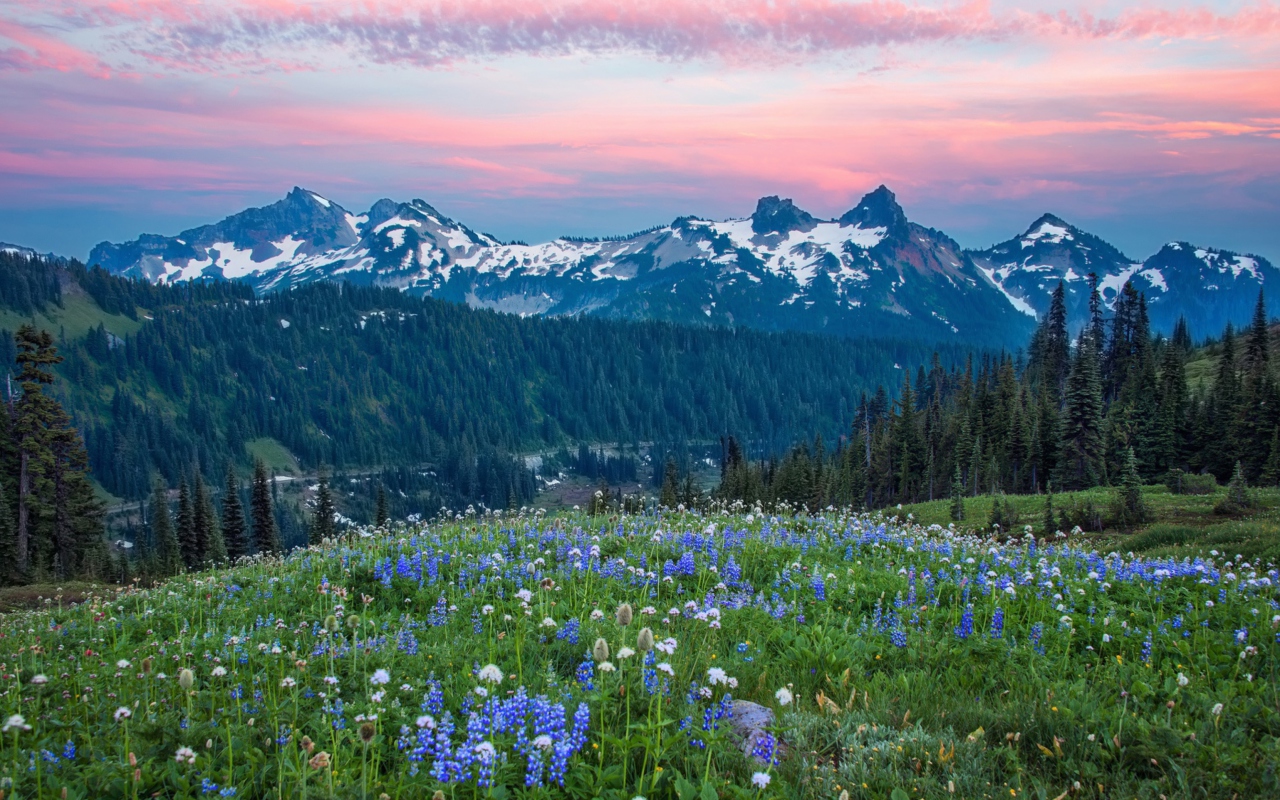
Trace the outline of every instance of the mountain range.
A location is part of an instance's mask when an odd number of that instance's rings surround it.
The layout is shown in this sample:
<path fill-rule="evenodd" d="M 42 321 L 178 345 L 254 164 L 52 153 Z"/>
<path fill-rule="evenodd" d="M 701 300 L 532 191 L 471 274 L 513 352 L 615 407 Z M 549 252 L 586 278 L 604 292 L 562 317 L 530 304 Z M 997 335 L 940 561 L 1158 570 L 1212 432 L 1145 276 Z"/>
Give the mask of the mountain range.
<path fill-rule="evenodd" d="M 1279 277 L 1267 259 L 1174 241 L 1142 262 L 1053 215 L 1043 215 L 1021 235 L 983 250 L 966 250 L 943 232 L 911 222 L 890 190 L 882 185 L 837 219 L 819 219 L 779 196 L 761 198 L 750 218 L 717 221 L 688 217 L 628 236 L 593 239 L 563 237 L 540 244 L 502 241 L 450 218 L 422 200 L 400 203 L 384 198 L 359 215 L 316 193 L 296 187 L 281 201 L 171 236 L 147 234 L 124 244 L 101 243 L 92 250 L 89 261 L 119 275 L 166 283 L 203 279 L 247 281 L 259 294 L 331 280 L 382 286 L 522 315 L 579 315 L 786 330 L 960 341 L 993 346 L 1022 346 L 1059 280 L 1066 284 L 1071 325 L 1079 327 L 1087 311 L 1089 273 L 1096 273 L 1108 305 L 1129 279 L 1147 296 L 1154 330 L 1169 331 L 1179 316 L 1185 316 L 1196 335 L 1217 334 L 1226 323 L 1246 321 L 1266 277 Z"/>

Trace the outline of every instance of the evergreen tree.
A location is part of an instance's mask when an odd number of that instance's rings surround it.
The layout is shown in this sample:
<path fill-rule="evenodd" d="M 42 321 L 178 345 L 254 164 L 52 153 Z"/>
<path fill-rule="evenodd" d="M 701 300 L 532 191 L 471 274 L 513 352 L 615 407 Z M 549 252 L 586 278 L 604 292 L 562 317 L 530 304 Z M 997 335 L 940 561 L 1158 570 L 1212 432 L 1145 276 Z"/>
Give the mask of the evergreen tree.
<path fill-rule="evenodd" d="M 1066 403 L 1060 425 L 1057 484 L 1068 489 L 1081 489 L 1098 485 L 1103 480 L 1102 395 L 1095 343 L 1088 337 L 1083 337 L 1078 345 L 1066 391 Z"/>
<path fill-rule="evenodd" d="M 385 486 L 380 483 L 377 490 L 374 522 L 376 526 L 382 527 L 386 525 L 389 519 L 388 500 Z"/>
<path fill-rule="evenodd" d="M 1042 523 L 1046 537 L 1052 534 L 1056 531 L 1056 523 L 1052 485 L 1050 484 L 1047 489 Z"/>
<path fill-rule="evenodd" d="M 226 559 L 225 544 L 222 540 L 209 491 L 201 474 L 196 472 L 192 502 L 194 538 L 198 564 L 202 566 L 208 563 L 222 563 Z"/>
<path fill-rule="evenodd" d="M 13 434 L 18 460 L 17 512 L 15 546 L 18 573 L 24 575 L 31 569 L 37 521 L 47 510 L 44 500 L 46 495 L 43 477 L 48 474 L 53 460 L 51 443 L 57 418 L 57 402 L 43 391 L 55 381 L 50 368 L 64 360 L 53 345 L 52 336 L 46 331 L 37 331 L 32 325 L 23 325 L 15 335 L 20 373 L 17 379 L 22 391 L 11 412 Z"/>
<path fill-rule="evenodd" d="M 673 509 L 679 504 L 676 462 L 670 456 L 663 466 L 661 490 L 659 502 L 661 507 Z"/>
<path fill-rule="evenodd" d="M 277 554 L 282 550 L 278 528 L 273 509 L 271 485 L 264 462 L 260 459 L 255 460 L 251 492 L 250 514 L 252 522 L 254 543 L 258 553 Z"/>
<path fill-rule="evenodd" d="M 222 511 L 222 533 L 228 559 L 233 562 L 251 552 L 247 534 L 245 517 L 239 495 L 239 482 L 232 467 L 228 466 L 226 475 Z"/>
<path fill-rule="evenodd" d="M 1269 448 L 1269 455 L 1261 474 L 1261 484 L 1268 486 L 1275 486 L 1280 485 L 1280 426 L 1275 426 L 1273 430 Z"/>
<path fill-rule="evenodd" d="M 181 571 L 183 566 L 181 547 L 173 527 L 168 508 L 168 491 L 162 481 L 157 479 L 154 484 L 151 506 L 151 539 L 156 543 L 155 564 L 154 568 L 158 575 L 163 576 L 175 575 Z"/>
<path fill-rule="evenodd" d="M 323 540 L 336 538 L 336 530 L 334 521 L 335 509 L 327 477 L 322 464 L 318 471 L 318 485 L 315 512 L 310 526 L 308 540 L 310 545 L 319 545 Z"/>
<path fill-rule="evenodd" d="M 178 541 L 181 549 L 182 559 L 187 570 L 193 571 L 199 569 L 202 560 L 197 541 L 195 512 L 187 482 L 184 477 L 179 483 L 178 512 L 176 520 Z"/>
<path fill-rule="evenodd" d="M 5 482 L 0 479 L 0 583 L 7 583 L 11 576 L 7 574 L 13 569 L 16 547 L 16 534 L 13 516 L 11 515 Z"/>
<path fill-rule="evenodd" d="M 227 549 L 217 518 L 210 492 L 201 475 L 197 473 L 194 498 L 197 539 L 197 545 L 200 552 L 202 564 L 211 563 L 219 566 L 227 561 Z"/>
<path fill-rule="evenodd" d="M 1133 448 L 1128 448 L 1121 474 L 1116 515 L 1118 523 L 1126 528 L 1145 522 L 1149 515 L 1148 509 L 1142 497 L 1141 490 L 1142 482 L 1138 469 L 1137 460 Z"/>
<path fill-rule="evenodd" d="M 963 521 L 965 517 L 965 505 L 964 501 L 965 487 L 958 463 L 955 468 L 953 480 L 951 488 L 951 498 L 950 515 L 952 520 L 956 522 Z"/>

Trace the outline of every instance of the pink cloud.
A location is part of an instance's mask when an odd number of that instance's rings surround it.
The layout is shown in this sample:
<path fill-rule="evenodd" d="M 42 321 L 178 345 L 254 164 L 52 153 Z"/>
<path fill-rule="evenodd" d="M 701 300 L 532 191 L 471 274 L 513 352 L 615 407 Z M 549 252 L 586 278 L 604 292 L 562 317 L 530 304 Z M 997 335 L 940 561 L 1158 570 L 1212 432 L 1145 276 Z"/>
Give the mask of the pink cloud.
<path fill-rule="evenodd" d="M 0 17 L 0 70 L 52 70 L 60 72 L 76 71 L 99 77 L 109 77 L 112 71 L 99 59 L 57 38 L 43 33 L 37 30 Z M 4 47 L 4 40 L 11 42 L 12 46 Z"/>
<path fill-rule="evenodd" d="M 712 59 L 730 65 L 749 66 L 767 62 L 792 62 L 875 47 L 922 43 L 1069 40 L 1268 40 L 1280 33 L 1280 5 L 1266 0 L 1226 13 L 1199 6 L 1167 9 L 1139 6 L 1106 17 L 1086 11 L 995 11 L 983 0 L 935 6 L 886 0 L 859 3 L 834 0 L 550 0 L 327 1 L 307 2 L 230 0 L 214 4 L 195 4 L 166 0 L 113 1 L 75 0 L 19 0 L 22 4 L 78 29 L 107 29 L 108 50 L 120 46 L 156 69 L 225 71 L 324 68 L 331 64 L 334 48 L 362 61 L 430 67 L 513 55 L 556 56 L 630 54 L 666 60 Z"/>

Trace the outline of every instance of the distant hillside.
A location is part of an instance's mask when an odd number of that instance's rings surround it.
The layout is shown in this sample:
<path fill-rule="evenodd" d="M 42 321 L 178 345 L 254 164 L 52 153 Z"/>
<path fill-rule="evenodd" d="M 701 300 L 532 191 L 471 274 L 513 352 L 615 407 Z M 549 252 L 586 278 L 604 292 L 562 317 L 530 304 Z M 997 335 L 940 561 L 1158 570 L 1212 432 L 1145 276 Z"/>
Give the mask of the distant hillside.
<path fill-rule="evenodd" d="M 578 318 L 520 318 L 377 288 L 321 283 L 255 299 L 246 285 L 216 281 L 161 285 L 109 276 L 105 271 L 0 252 L 0 284 L 28 275 L 30 305 L 0 311 L 0 326 L 12 328 L 31 318 L 60 336 L 64 399 L 85 432 L 94 475 L 111 492 L 126 499 L 143 496 L 154 471 L 172 481 L 196 469 L 217 477 L 228 461 L 245 463 L 249 449 L 269 446 L 311 468 L 321 461 L 341 467 L 429 463 L 458 499 L 501 505 L 533 495 L 532 478 L 513 454 L 580 442 L 672 442 L 716 438 L 730 432 L 770 449 L 819 430 L 832 438 L 847 430 L 859 394 L 881 383 L 897 385 L 903 366 L 926 362 L 934 349 L 917 341 L 848 341 L 835 348 L 823 337 Z M 943 363 L 959 362 L 965 351 L 958 346 L 942 349 Z"/>

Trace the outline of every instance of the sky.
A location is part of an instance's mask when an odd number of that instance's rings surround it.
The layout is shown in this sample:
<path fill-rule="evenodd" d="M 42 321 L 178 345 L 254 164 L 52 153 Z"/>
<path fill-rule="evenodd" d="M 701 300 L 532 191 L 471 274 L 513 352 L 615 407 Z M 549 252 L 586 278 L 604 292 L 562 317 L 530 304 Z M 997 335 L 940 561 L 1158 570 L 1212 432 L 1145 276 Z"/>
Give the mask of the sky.
<path fill-rule="evenodd" d="M 1256 253 L 1280 264 L 1280 0 L 1173 2 L 746 0 L 215 0 L 0 0 L 0 240 L 83 258 L 99 240 L 129 240 L 144 232 L 171 234 L 283 196 L 298 184 L 359 212 L 381 197 L 424 199 L 453 218 L 506 240 L 628 233 L 691 214 L 714 219 L 747 216 L 763 194 L 789 197 L 816 216 L 837 217 L 882 182 L 894 190 L 912 220 L 944 230 L 968 247 L 983 247 L 1019 234 L 1043 211 L 1055 213 L 1142 259 L 1171 239 Z"/>

